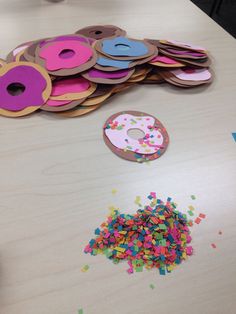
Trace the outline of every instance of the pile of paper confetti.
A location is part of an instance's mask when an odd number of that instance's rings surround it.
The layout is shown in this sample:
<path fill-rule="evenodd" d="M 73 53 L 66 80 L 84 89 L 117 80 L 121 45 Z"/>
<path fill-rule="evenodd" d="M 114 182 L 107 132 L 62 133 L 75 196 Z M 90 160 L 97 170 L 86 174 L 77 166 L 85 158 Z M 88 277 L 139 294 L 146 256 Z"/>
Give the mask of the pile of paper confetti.
<path fill-rule="evenodd" d="M 212 81 L 212 74 L 209 68 L 211 61 L 205 48 L 191 44 L 168 39 L 162 39 L 158 40 L 150 39 L 139 40 L 127 37 L 125 30 L 112 25 L 96 25 L 80 29 L 76 33 L 37 40 L 23 43 L 12 50 L 5 60 L 0 60 L 0 115 L 10 117 L 17 117 L 30 114 L 40 109 L 49 112 L 66 117 L 77 117 L 96 110 L 110 97 L 137 84 L 151 84 L 168 83 L 178 87 L 187 88 L 207 84 Z"/>
<path fill-rule="evenodd" d="M 149 204 L 138 210 L 135 215 L 127 214 L 121 214 L 118 209 L 113 209 L 110 215 L 104 223 L 102 223 L 101 228 L 97 228 L 95 231 L 96 238 L 92 239 L 85 248 L 84 252 L 92 255 L 103 254 L 110 259 L 116 264 L 122 261 L 126 260 L 129 266 L 128 273 L 138 272 L 142 271 L 144 267 L 147 269 L 157 268 L 162 276 L 171 271 L 184 260 L 186 260 L 188 255 L 192 255 L 194 249 L 189 245 L 191 239 L 187 216 L 176 209 L 176 205 L 169 197 L 166 202 L 156 198 L 156 193 L 151 192 L 148 198 L 150 200 Z"/>

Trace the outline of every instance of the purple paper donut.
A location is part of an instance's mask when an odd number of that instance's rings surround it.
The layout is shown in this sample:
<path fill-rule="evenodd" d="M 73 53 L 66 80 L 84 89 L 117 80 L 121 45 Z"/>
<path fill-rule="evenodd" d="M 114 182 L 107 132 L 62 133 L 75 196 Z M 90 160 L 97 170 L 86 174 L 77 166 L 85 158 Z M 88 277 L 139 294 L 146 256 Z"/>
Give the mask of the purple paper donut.
<path fill-rule="evenodd" d="M 28 107 L 33 107 L 32 110 L 33 111 L 37 109 L 45 103 L 49 97 L 51 92 L 51 80 L 46 71 L 38 65 L 26 62 L 14 62 L 4 65 L 0 70 L 0 108 L 5 110 L 12 111 L 19 111 L 23 110 Z"/>

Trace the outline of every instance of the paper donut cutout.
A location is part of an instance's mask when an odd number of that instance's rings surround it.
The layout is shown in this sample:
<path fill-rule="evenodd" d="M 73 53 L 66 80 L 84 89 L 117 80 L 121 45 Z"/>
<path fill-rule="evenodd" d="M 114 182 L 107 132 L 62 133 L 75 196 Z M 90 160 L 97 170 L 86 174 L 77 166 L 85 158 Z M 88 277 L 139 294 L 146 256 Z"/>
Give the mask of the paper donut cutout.
<path fill-rule="evenodd" d="M 35 62 L 39 64 L 45 68 L 47 72 L 53 75 L 61 76 L 72 75 L 85 71 L 93 66 L 96 62 L 97 56 L 94 50 L 87 44 L 78 40 L 64 40 L 62 41 L 49 42 L 41 47 L 38 45 L 35 52 Z"/>
<path fill-rule="evenodd" d="M 147 58 L 151 56 L 153 57 L 157 55 L 157 48 L 144 40 L 138 40 L 120 36 L 119 37 L 109 38 L 97 41 L 94 45 L 95 49 L 100 53 L 112 59 L 119 60 L 136 60 L 143 59 Z"/>
<path fill-rule="evenodd" d="M 93 39 L 97 40 L 109 37 L 118 36 L 125 36 L 127 32 L 121 29 L 116 26 L 110 25 L 93 25 L 95 26 L 91 26 L 83 28 L 77 31 L 76 34 L 80 34 Z"/>
<path fill-rule="evenodd" d="M 46 71 L 38 65 L 36 64 L 25 62 L 16 62 L 7 64 L 0 68 L 0 92 L 1 96 L 0 101 L 0 114 L 6 116 L 11 116 L 11 117 L 24 115 L 26 113 L 28 114 L 40 108 L 46 102 L 50 95 L 52 86 L 51 85 L 51 80 Z"/>
<path fill-rule="evenodd" d="M 154 117 L 146 113 L 134 111 L 125 111 L 113 115 L 105 122 L 103 132 L 103 137 L 106 144 L 115 154 L 122 158 L 132 161 L 142 162 L 157 159 L 166 151 L 169 141 L 168 133 L 162 123 Z M 129 131 L 135 129 L 136 129 L 142 132 L 144 136 L 142 138 L 136 139 L 128 135 Z"/>

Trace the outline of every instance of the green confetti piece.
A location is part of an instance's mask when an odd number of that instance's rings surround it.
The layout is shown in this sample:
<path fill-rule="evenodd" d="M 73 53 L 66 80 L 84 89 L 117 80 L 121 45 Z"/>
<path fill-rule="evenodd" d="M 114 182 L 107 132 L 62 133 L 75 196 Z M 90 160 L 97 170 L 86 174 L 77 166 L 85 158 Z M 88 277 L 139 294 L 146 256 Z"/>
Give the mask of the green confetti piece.
<path fill-rule="evenodd" d="M 161 230 L 166 230 L 167 228 L 165 224 L 160 224 L 158 225 Z"/>
<path fill-rule="evenodd" d="M 194 213 L 193 212 L 189 210 L 188 213 L 190 216 L 194 216 Z"/>
<path fill-rule="evenodd" d="M 196 196 L 195 195 L 191 195 L 191 199 L 194 200 L 196 199 Z"/>
<path fill-rule="evenodd" d="M 84 314 L 83 309 L 79 309 L 78 312 L 78 314 Z"/>
<path fill-rule="evenodd" d="M 151 289 L 155 289 L 155 288 L 154 284 L 150 284 L 149 286 Z"/>

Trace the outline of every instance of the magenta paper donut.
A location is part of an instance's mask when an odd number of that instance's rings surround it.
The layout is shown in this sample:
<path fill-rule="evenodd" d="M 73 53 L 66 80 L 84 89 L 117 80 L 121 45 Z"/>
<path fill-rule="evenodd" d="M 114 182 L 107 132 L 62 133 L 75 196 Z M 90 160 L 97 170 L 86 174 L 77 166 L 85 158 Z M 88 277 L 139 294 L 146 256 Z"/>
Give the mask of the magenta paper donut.
<path fill-rule="evenodd" d="M 20 116 L 31 113 L 39 108 L 46 102 L 50 95 L 51 91 L 51 80 L 49 76 L 45 70 L 38 65 L 27 62 L 14 62 L 5 65 L 0 68 L 0 114 L 6 116 L 12 117 L 16 116 Z"/>
<path fill-rule="evenodd" d="M 111 116 L 105 123 L 103 136 L 106 144 L 114 153 L 123 158 L 128 160 L 142 162 L 157 159 L 164 153 L 167 148 L 169 141 L 168 133 L 162 123 L 154 117 L 146 113 L 134 111 L 124 111 Z M 144 135 L 140 138 L 135 138 L 131 136 L 129 132 L 134 130 L 138 131 Z"/>
<path fill-rule="evenodd" d="M 79 73 L 88 69 L 92 67 L 96 63 L 97 57 L 96 53 L 92 47 L 86 43 L 82 42 L 78 40 L 59 40 L 54 42 L 50 42 L 42 46 L 43 47 L 38 46 L 35 53 L 35 62 L 41 65 L 51 74 L 60 76 L 73 75 Z"/>

